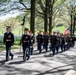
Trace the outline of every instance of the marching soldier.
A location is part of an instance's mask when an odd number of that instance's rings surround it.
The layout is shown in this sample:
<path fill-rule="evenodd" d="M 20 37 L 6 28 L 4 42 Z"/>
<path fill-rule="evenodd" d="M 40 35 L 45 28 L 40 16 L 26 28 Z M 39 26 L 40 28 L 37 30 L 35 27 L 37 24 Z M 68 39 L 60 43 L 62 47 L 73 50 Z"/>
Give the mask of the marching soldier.
<path fill-rule="evenodd" d="M 70 49 L 71 45 L 70 47 L 71 43 L 71 37 L 68 33 L 67 36 L 67 40 L 68 44 L 67 42 L 68 46 L 67 44 L 67 49 Z"/>
<path fill-rule="evenodd" d="M 49 36 L 47 31 L 46 33 L 43 37 L 43 41 L 44 47 L 46 50 L 47 53 L 48 48 Z"/>
<path fill-rule="evenodd" d="M 65 42 L 64 41 L 64 37 L 62 33 L 60 37 L 60 42 L 61 52 L 65 51 L 64 50 L 64 46 Z"/>
<path fill-rule="evenodd" d="M 54 55 L 55 55 L 56 45 L 56 34 L 55 36 L 56 32 L 53 32 L 53 35 L 50 35 L 50 41 L 51 45 L 50 49 L 52 50 L 53 54 Z"/>
<path fill-rule="evenodd" d="M 65 43 L 64 36 L 62 33 L 60 37 L 60 42 L 61 52 L 65 51 L 64 50 L 64 47 Z"/>
<path fill-rule="evenodd" d="M 45 32 L 43 32 L 42 38 L 44 41 Z M 43 45 L 43 49 L 45 49 L 45 46 L 43 42 L 42 47 Z"/>
<path fill-rule="evenodd" d="M 58 55 L 60 44 L 60 32 L 57 32 L 56 39 L 56 47 L 57 53 Z"/>
<path fill-rule="evenodd" d="M 37 46 L 40 54 L 42 50 L 41 48 L 42 44 L 43 40 L 42 42 L 43 38 L 42 40 L 42 34 L 40 30 L 37 36 Z"/>
<path fill-rule="evenodd" d="M 52 49 L 52 45 L 51 47 L 52 42 L 51 44 L 52 40 L 52 35 L 53 34 L 49 33 L 49 44 L 50 42 L 49 48 L 51 52 Z"/>
<path fill-rule="evenodd" d="M 27 61 L 30 57 L 30 35 L 28 33 L 28 29 L 26 27 L 24 30 L 24 34 L 22 36 L 20 43 L 22 45 L 23 51 L 23 60 L 26 61 L 26 57 L 27 57 Z"/>
<path fill-rule="evenodd" d="M 14 36 L 12 32 L 11 34 L 11 27 L 9 25 L 6 29 L 6 33 L 4 33 L 4 36 L 3 41 L 6 47 L 6 61 L 10 60 L 9 59 L 9 54 L 11 56 L 11 60 L 12 60 L 14 55 L 11 53 L 11 46 L 13 46 L 14 42 Z"/>
<path fill-rule="evenodd" d="M 30 30 L 30 51 L 32 56 L 33 52 L 33 45 L 35 41 L 35 38 L 32 32 Z"/>
<path fill-rule="evenodd" d="M 71 47 L 74 47 L 75 43 L 75 37 L 73 36 L 72 35 L 70 41 L 71 39 Z"/>
<path fill-rule="evenodd" d="M 68 42 L 67 35 L 64 35 L 64 51 L 68 50 Z"/>
<path fill-rule="evenodd" d="M 57 55 L 59 51 L 60 41 L 60 36 L 56 36 L 56 45 Z"/>

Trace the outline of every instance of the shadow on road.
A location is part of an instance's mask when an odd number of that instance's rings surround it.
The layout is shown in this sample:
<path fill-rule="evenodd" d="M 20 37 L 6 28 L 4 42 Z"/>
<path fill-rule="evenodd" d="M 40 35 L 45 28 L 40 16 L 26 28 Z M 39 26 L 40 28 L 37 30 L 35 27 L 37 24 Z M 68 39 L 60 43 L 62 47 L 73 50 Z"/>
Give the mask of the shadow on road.
<path fill-rule="evenodd" d="M 5 60 L 0 60 L 0 66 L 5 64 L 7 61 Z"/>
<path fill-rule="evenodd" d="M 15 62 L 10 62 L 9 65 L 16 64 L 14 65 L 25 63 L 24 61 L 13 61 Z"/>
<path fill-rule="evenodd" d="M 2 71 L 4 70 L 5 71 L 3 75 L 46 75 L 46 74 L 53 75 L 61 75 L 63 72 L 64 74 L 64 71 L 70 70 L 70 68 L 66 69 L 59 69 L 65 67 L 72 65 L 74 64 L 70 64 L 68 65 L 58 67 L 48 70 L 44 71 L 46 72 L 40 71 L 36 70 L 38 69 L 34 70 L 31 70 L 31 68 L 27 69 L 20 68 L 16 68 L 12 66 L 7 65 L 3 66 L 0 67 L 0 74 L 1 72 Z M 61 74 L 59 74 L 60 72 Z M 25 65 L 25 67 L 26 67 L 26 66 Z M 34 73 L 35 73 L 36 74 L 34 74 Z"/>

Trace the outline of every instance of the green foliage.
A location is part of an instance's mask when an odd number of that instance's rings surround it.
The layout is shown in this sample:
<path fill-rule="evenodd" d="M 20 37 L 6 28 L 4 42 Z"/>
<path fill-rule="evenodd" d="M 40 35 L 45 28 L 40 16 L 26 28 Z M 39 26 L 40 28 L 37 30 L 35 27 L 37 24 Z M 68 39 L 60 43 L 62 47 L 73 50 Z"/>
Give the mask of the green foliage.
<path fill-rule="evenodd" d="M 3 34 L 3 30 L 4 30 L 1 22 L 0 25 L 0 34 Z"/>
<path fill-rule="evenodd" d="M 0 3 L 7 2 L 11 1 L 9 0 L 0 0 Z"/>
<path fill-rule="evenodd" d="M 11 26 L 12 30 L 13 31 L 17 29 L 18 27 L 19 29 L 20 23 L 18 20 L 19 19 L 11 18 L 9 19 L 8 19 L 2 22 L 4 28 L 6 28 L 6 26 Z M 5 30 L 4 31 L 5 33 Z"/>
<path fill-rule="evenodd" d="M 57 31 L 57 30 L 61 32 L 59 33 L 64 33 L 65 31 L 68 27 L 68 25 L 66 28 L 66 25 L 58 26 L 57 24 L 53 29 L 52 31 Z M 59 25 L 61 25 L 60 23 Z"/>
<path fill-rule="evenodd" d="M 12 49 L 19 49 L 20 45 L 20 39 L 16 39 L 14 43 L 14 47 L 13 45 Z M 0 51 L 6 50 L 5 49 L 5 45 L 3 45 L 3 42 L 0 42 Z"/>
<path fill-rule="evenodd" d="M 12 20 L 11 18 L 7 20 L 7 21 L 5 21 L 1 23 L 0 24 L 0 34 L 1 34 L 6 31 L 2 31 L 6 29 L 3 29 L 5 24 L 8 25 L 11 24 L 12 24 L 12 30 L 13 28 L 13 33 L 18 34 L 22 34 L 22 26 L 21 25 L 23 16 L 25 15 L 26 16 L 25 23 L 24 27 L 26 27 L 30 29 L 30 10 L 26 10 L 26 6 L 25 8 L 24 6 L 20 4 L 19 0 L 13 1 L 11 0 L 0 0 L 0 5 L 1 6 L 5 7 L 3 6 L 8 5 L 9 7 L 10 8 L 6 8 L 6 7 L 2 9 L 0 6 L 1 13 L 0 11 L 1 14 L 3 10 L 4 11 L 6 12 L 3 12 L 7 14 L 8 11 L 15 10 L 24 11 L 25 13 L 16 17 L 16 19 L 13 18 Z M 53 15 L 52 22 L 53 22 L 52 25 L 54 26 L 60 23 L 64 24 L 62 25 L 68 25 L 66 26 L 70 25 L 70 21 L 71 23 L 70 18 L 69 12 L 70 13 L 71 13 L 71 9 L 70 2 L 72 6 L 76 6 L 75 5 L 76 0 L 53 0 L 49 0 L 51 4 L 54 4 L 53 7 L 53 13 L 52 17 Z M 42 30 L 43 32 L 44 24 L 44 12 L 43 12 L 45 8 L 45 0 L 36 0 L 36 13 L 35 24 L 36 32 L 37 34 L 38 30 Z M 30 1 L 32 0 L 20 0 L 21 1 L 28 7 L 29 7 L 31 2 Z M 74 15 L 76 11 L 73 10 Z M 17 4 L 18 2 L 20 5 L 20 6 Z M 6 9 L 8 9 L 7 12 L 6 11 Z M 8 20 L 8 23 L 6 24 L 6 23 Z M 47 15 L 50 16 L 52 15 Z M 54 1 L 54 3 L 52 2 Z M 11 3 L 12 1 L 12 5 Z M 13 24 L 11 23 L 15 23 Z M 2 25 L 3 23 L 3 27 Z M 10 6 L 9 5 L 10 3 Z"/>

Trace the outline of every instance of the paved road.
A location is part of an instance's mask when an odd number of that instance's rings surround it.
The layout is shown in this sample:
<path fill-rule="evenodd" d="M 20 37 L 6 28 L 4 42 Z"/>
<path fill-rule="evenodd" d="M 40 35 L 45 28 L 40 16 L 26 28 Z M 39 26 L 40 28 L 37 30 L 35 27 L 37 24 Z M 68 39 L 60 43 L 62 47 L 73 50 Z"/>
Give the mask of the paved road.
<path fill-rule="evenodd" d="M 52 52 L 49 52 L 45 53 L 44 49 L 42 54 L 38 54 L 38 51 L 36 50 L 34 51 L 34 55 L 31 56 L 30 60 L 29 60 L 25 62 L 23 62 L 22 57 L 22 53 L 19 53 L 19 50 L 12 51 L 14 54 L 14 59 L 7 62 L 5 60 L 5 50 L 4 52 L 0 52 L 0 75 L 64 75 L 64 73 L 65 73 L 73 67 L 75 63 L 76 59 L 76 46 L 73 48 L 72 48 L 68 51 L 61 53 L 58 54 L 52 57 L 52 55 L 51 57 Z"/>

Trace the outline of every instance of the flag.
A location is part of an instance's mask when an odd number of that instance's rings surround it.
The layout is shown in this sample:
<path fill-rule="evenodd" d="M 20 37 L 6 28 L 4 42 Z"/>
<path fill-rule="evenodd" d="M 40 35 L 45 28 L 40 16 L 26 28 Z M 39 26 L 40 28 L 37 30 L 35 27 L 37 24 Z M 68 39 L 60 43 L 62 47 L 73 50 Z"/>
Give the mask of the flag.
<path fill-rule="evenodd" d="M 71 30 L 71 28 L 69 27 L 65 30 L 64 34 L 70 34 Z"/>

